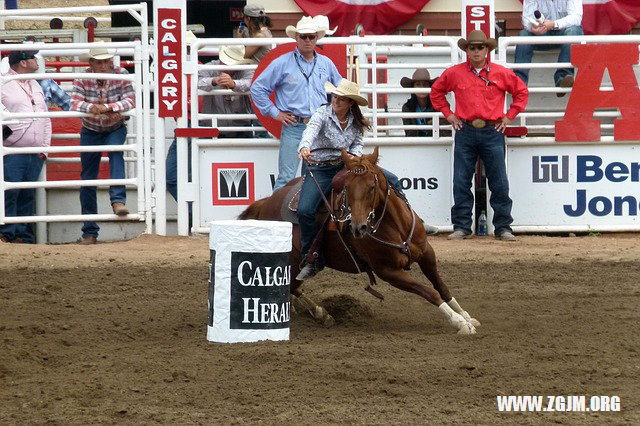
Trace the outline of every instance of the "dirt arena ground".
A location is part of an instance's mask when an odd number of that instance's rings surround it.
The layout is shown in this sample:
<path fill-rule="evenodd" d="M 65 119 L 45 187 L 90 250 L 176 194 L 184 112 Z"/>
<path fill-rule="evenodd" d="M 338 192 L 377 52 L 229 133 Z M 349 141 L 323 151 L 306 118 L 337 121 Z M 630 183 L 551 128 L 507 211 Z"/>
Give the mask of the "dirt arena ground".
<path fill-rule="evenodd" d="M 463 306 L 483 323 L 474 337 L 456 336 L 436 309 L 417 297 L 381 284 L 378 289 L 387 297 L 383 303 L 362 290 L 367 278 L 326 271 L 305 285 L 307 294 L 334 310 L 338 325 L 324 329 L 302 314 L 293 315 L 290 342 L 223 345 L 206 342 L 208 239 L 144 236 L 131 241 L 83 247 L 77 245 L 35 246 L 0 244 L 0 424 L 50 423 L 55 424 L 121 423 L 296 424 L 537 423 L 640 424 L 640 339 L 637 331 L 640 320 L 640 234 L 570 238 L 529 236 L 512 245 L 485 238 L 456 242 L 437 237 L 431 240 L 438 254 L 441 273 Z M 613 395 L 621 398 L 621 412 L 600 413 L 498 413 L 496 395 L 587 395 Z"/>

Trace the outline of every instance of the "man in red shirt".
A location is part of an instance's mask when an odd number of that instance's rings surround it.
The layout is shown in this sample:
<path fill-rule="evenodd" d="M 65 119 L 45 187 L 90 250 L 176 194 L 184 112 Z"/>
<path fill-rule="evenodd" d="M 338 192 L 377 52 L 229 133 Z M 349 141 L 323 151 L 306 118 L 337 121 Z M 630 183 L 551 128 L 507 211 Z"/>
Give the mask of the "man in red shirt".
<path fill-rule="evenodd" d="M 450 67 L 436 80 L 431 89 L 431 101 L 435 109 L 442 112 L 455 131 L 453 193 L 454 191 L 454 205 L 451 210 L 454 232 L 449 235 L 448 239 L 463 239 L 471 237 L 472 211 L 474 198 L 470 188 L 478 155 L 484 163 L 491 193 L 490 202 L 495 214 L 493 220 L 496 238 L 505 241 L 515 241 L 510 225 L 514 221 L 511 215 L 512 201 L 509 196 L 509 189 L 505 163 L 505 146 L 504 131 L 506 127 L 518 114 L 524 110 L 528 99 L 528 91 L 526 85 L 511 70 L 491 62 L 487 57 L 488 53 L 495 48 L 497 43 L 494 39 L 488 39 L 482 31 L 477 30 L 470 32 L 467 39 L 459 39 L 458 46 L 467 53 L 467 62 Z M 456 108 L 455 114 L 451 109 L 445 97 L 448 92 L 454 92 Z M 512 95 L 513 100 L 506 114 L 503 113 L 506 92 Z"/>

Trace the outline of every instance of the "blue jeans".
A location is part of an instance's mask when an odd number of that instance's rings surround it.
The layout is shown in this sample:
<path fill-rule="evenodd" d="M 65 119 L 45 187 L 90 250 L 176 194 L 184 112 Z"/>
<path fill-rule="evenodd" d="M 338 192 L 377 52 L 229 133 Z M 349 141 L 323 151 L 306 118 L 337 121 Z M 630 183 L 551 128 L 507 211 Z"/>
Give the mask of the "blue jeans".
<path fill-rule="evenodd" d="M 534 50 L 548 50 L 556 48 L 557 45 L 539 45 L 525 44 L 516 46 L 515 57 L 515 63 L 531 63 Z M 545 36 L 560 36 L 564 35 L 568 36 L 579 35 L 584 35 L 583 30 L 581 26 L 572 26 L 561 30 L 553 30 L 546 33 Z M 571 44 L 562 44 L 557 62 L 571 62 Z M 574 68 L 563 68 L 555 70 L 554 79 L 555 85 L 559 86 L 560 81 L 567 75 L 574 75 Z M 529 69 L 517 69 L 513 71 L 523 80 L 525 84 L 528 84 Z M 526 30 L 522 30 L 519 35 L 522 36 L 535 36 L 535 34 Z"/>
<path fill-rule="evenodd" d="M 174 139 L 167 153 L 166 162 L 166 184 L 167 190 L 172 196 L 177 203 L 178 192 L 177 181 L 177 151 L 176 147 L 177 141 Z M 192 174 L 191 144 L 191 142 L 189 138 L 188 145 L 188 179 L 191 180 Z M 188 202 L 189 224 L 189 229 L 191 228 L 192 222 L 192 203 Z"/>
<path fill-rule="evenodd" d="M 126 128 L 124 126 L 110 132 L 96 132 L 83 127 L 81 132 L 80 146 L 108 145 L 123 145 L 126 138 Z M 98 176 L 102 152 L 85 152 L 80 155 L 82 168 L 81 175 L 81 180 L 95 180 Z M 80 192 L 80 201 L 82 214 L 97 214 L 97 192 L 96 187 L 81 187 Z M 122 152 L 109 152 L 110 176 L 111 179 L 125 179 L 125 164 Z M 125 186 L 110 186 L 110 196 L 111 204 L 117 202 L 126 203 L 126 193 Z M 97 237 L 99 232 L 99 226 L 94 222 L 85 222 L 82 228 L 83 237 L 92 236 Z"/>
<path fill-rule="evenodd" d="M 302 250 L 303 257 L 307 254 L 310 247 L 315 237 L 319 230 L 316 221 L 316 213 L 322 201 L 318 187 L 311 177 L 307 176 L 309 172 L 306 166 L 303 164 L 303 174 L 305 177 L 301 191 L 297 211 L 300 227 Z M 321 188 L 326 196 L 330 195 L 332 178 L 345 166 L 342 162 L 336 165 L 324 164 L 309 164 L 309 168 Z M 382 168 L 383 172 L 390 185 L 398 192 L 404 195 L 398 179 L 396 175 Z"/>
<path fill-rule="evenodd" d="M 278 176 L 275 182 L 274 188 L 274 192 L 285 185 L 289 182 L 294 179 L 300 162 L 298 158 L 298 146 L 303 132 L 306 127 L 304 123 L 298 122 L 289 126 L 283 125 L 280 142 L 278 165 Z"/>
<path fill-rule="evenodd" d="M 490 203 L 494 211 L 493 223 L 495 227 L 495 236 L 507 231 L 511 231 L 510 225 L 513 221 L 511 214 L 512 202 L 509 196 L 509 186 L 506 172 L 504 135 L 496 130 L 494 126 L 487 126 L 481 129 L 477 129 L 470 125 L 465 123 L 460 131 L 455 134 L 453 182 L 454 204 L 451 210 L 451 216 L 454 230 L 460 230 L 466 233 L 471 233 L 472 217 L 472 210 L 474 202 L 474 197 L 471 191 L 471 185 L 478 155 L 483 160 L 491 194 Z"/>
<path fill-rule="evenodd" d="M 4 157 L 4 178 L 6 182 L 32 182 L 37 181 L 44 162 L 40 159 L 39 154 L 17 154 L 15 155 L 9 155 Z M 33 216 L 35 213 L 35 189 L 30 188 L 28 189 L 13 189 L 5 192 L 5 215 L 9 217 L 24 216 Z M 35 239 L 32 227 L 32 224 L 20 223 L 22 224 L 10 224 L 0 226 L 0 234 L 4 235 L 10 242 L 19 237 L 26 243 L 34 243 Z"/>

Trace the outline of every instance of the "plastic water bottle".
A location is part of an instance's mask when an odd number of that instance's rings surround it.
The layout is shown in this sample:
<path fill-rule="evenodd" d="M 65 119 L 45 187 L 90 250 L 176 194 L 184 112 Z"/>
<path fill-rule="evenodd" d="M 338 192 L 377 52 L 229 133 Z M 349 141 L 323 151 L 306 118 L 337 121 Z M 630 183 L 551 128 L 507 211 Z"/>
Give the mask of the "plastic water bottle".
<path fill-rule="evenodd" d="M 483 210 L 478 218 L 477 233 L 478 236 L 487 236 L 488 234 L 487 223 L 487 219 L 486 212 Z"/>

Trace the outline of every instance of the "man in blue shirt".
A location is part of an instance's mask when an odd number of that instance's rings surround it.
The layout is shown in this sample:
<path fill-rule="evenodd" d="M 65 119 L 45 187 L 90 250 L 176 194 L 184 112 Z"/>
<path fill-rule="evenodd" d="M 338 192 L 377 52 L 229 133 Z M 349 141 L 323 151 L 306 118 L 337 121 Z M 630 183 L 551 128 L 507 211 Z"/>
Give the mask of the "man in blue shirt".
<path fill-rule="evenodd" d="M 69 111 L 70 107 L 71 99 L 67 92 L 63 89 L 52 79 L 46 80 L 37 80 L 41 87 L 45 96 L 45 100 L 48 107 L 51 103 L 58 105 L 61 109 L 65 111 Z"/>
<path fill-rule="evenodd" d="M 289 25 L 286 29 L 287 35 L 296 40 L 297 46 L 294 51 L 283 55 L 276 59 L 257 77 L 251 88 L 251 95 L 255 104 L 263 115 L 272 117 L 283 124 L 280 144 L 278 174 L 274 187 L 274 191 L 284 186 L 295 177 L 300 161 L 298 157 L 297 149 L 307 122 L 316 109 L 328 102 L 324 85 L 328 80 L 337 86 L 342 78 L 333 62 L 327 57 L 315 51 L 317 40 L 324 36 L 325 31 L 319 30 L 311 17 L 303 17 L 295 27 Z M 275 105 L 268 97 L 275 90 Z"/>

